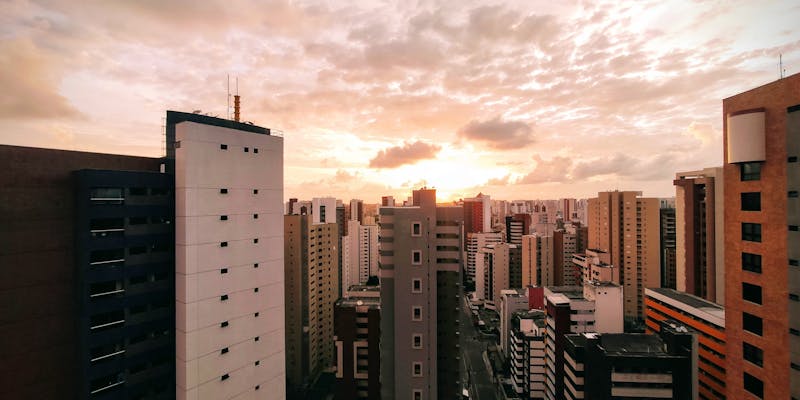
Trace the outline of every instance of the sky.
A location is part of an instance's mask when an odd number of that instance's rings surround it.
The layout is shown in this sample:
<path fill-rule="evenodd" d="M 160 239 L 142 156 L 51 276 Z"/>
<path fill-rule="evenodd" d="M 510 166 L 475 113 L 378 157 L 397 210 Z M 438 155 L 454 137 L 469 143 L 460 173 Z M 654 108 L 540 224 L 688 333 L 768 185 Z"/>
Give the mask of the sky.
<path fill-rule="evenodd" d="M 440 202 L 486 193 L 497 199 L 586 198 L 606 190 L 642 190 L 645 196 L 674 197 L 674 173 L 722 165 L 722 99 L 778 79 L 781 53 L 786 76 L 800 72 L 800 1 L 473 1 L 469 0 L 333 1 L 161 1 L 46 1 L 0 0 L 0 144 L 19 145 L 157 157 L 163 155 L 165 110 L 195 111 L 228 118 L 228 84 L 242 96 L 242 119 L 282 132 L 284 139 L 284 196 L 305 199 L 324 196 L 378 202 L 383 194 L 405 199 L 414 187 L 436 187 Z"/>

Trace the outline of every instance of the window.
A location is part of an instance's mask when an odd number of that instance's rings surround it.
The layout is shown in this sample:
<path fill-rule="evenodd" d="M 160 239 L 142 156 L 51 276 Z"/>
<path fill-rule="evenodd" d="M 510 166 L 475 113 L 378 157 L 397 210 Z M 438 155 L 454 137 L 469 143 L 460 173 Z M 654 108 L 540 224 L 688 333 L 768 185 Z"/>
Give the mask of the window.
<path fill-rule="evenodd" d="M 254 238 L 253 241 L 254 244 L 258 244 L 259 243 L 259 239 L 258 238 Z"/>
<path fill-rule="evenodd" d="M 257 195 L 259 191 L 257 190 L 259 189 L 254 189 L 253 192 L 254 195 Z"/>
<path fill-rule="evenodd" d="M 761 199 L 760 192 L 742 192 L 741 195 L 741 211 L 761 211 Z"/>
<path fill-rule="evenodd" d="M 421 293 L 422 289 L 421 288 L 421 279 L 413 279 L 412 282 L 412 292 L 415 293 Z"/>
<path fill-rule="evenodd" d="M 220 194 L 226 194 L 228 193 L 228 189 L 226 188 L 221 188 L 220 190 Z"/>
<path fill-rule="evenodd" d="M 226 347 L 226 348 L 221 349 L 220 353 L 223 354 L 225 354 L 229 352 L 229 348 Z"/>
<path fill-rule="evenodd" d="M 420 334 L 414 334 L 413 336 L 412 343 L 412 347 L 415 349 L 421 349 L 422 347 L 422 335 Z"/>
<path fill-rule="evenodd" d="M 254 268 L 258 268 L 259 266 L 259 264 L 258 263 L 254 263 L 253 266 Z"/>
<path fill-rule="evenodd" d="M 743 341 L 743 358 L 748 361 L 760 367 L 763 366 L 763 350 L 757 347 Z"/>
<path fill-rule="evenodd" d="M 227 150 L 228 148 L 227 144 L 220 144 L 220 149 L 223 150 Z"/>
<path fill-rule="evenodd" d="M 259 149 L 258 148 L 254 148 L 253 151 L 256 155 L 257 154 L 259 153 Z"/>
<path fill-rule="evenodd" d="M 412 400 L 422 400 L 422 391 L 420 390 L 415 389 L 413 392 L 413 395 Z"/>
<path fill-rule="evenodd" d="M 221 242 L 220 245 L 220 247 L 226 247 L 228 246 L 228 242 Z"/>
<path fill-rule="evenodd" d="M 228 273 L 228 269 L 226 268 L 222 268 L 220 271 L 221 274 L 226 274 Z"/>
<path fill-rule="evenodd" d="M 255 388 L 255 390 L 259 390 L 260 389 L 260 385 L 256 385 Z"/>
<path fill-rule="evenodd" d="M 763 334 L 763 322 L 761 318 L 757 316 L 744 312 L 743 313 L 743 328 L 747 331 L 760 336 Z"/>
<path fill-rule="evenodd" d="M 761 255 L 748 253 L 742 253 L 742 270 L 748 271 L 761 274 L 762 271 L 761 264 Z"/>
<path fill-rule="evenodd" d="M 793 293 L 789 293 L 788 298 L 789 296 L 789 300 L 800 302 L 800 295 Z"/>
<path fill-rule="evenodd" d="M 257 214 L 253 214 L 253 219 L 258 219 L 259 215 Z"/>
<path fill-rule="evenodd" d="M 326 221 L 326 206 L 322 205 L 321 204 L 319 208 L 320 214 L 320 221 L 321 223 L 325 223 Z"/>
<path fill-rule="evenodd" d="M 756 242 L 761 242 L 761 224 L 753 223 L 742 223 L 742 240 Z"/>
<path fill-rule="evenodd" d="M 788 191 L 788 197 L 791 198 L 797 198 L 798 196 L 798 191 Z"/>
<path fill-rule="evenodd" d="M 129 255 L 133 255 L 144 254 L 147 252 L 147 248 L 143 246 L 139 246 L 135 247 L 132 247 L 128 249 L 129 253 Z"/>
<path fill-rule="evenodd" d="M 221 301 L 225 301 L 229 299 L 227 298 L 229 298 L 227 294 L 223 295 L 220 298 Z"/>
<path fill-rule="evenodd" d="M 259 292 L 259 288 L 257 286 L 255 289 L 254 287 L 254 292 L 257 293 Z"/>
<path fill-rule="evenodd" d="M 146 188 L 138 187 L 133 187 L 128 189 L 131 196 L 143 196 L 147 194 L 147 190 Z"/>
<path fill-rule="evenodd" d="M 221 376 L 221 380 L 223 381 L 228 379 L 229 378 L 229 374 L 225 374 Z"/>
<path fill-rule="evenodd" d="M 259 366 L 260 364 L 260 360 L 258 360 L 254 362 L 255 367 L 256 366 Z"/>
<path fill-rule="evenodd" d="M 259 317 L 260 313 L 259 315 L 259 312 L 255 312 L 254 315 L 254 317 Z"/>
<path fill-rule="evenodd" d="M 129 224 L 132 225 L 140 225 L 147 224 L 147 218 L 145 217 L 130 217 L 129 220 Z"/>
<path fill-rule="evenodd" d="M 788 228 L 789 231 L 798 231 L 799 229 L 797 225 L 789 225 Z"/>
<path fill-rule="evenodd" d="M 422 252 L 419 250 L 412 250 L 412 264 L 416 265 L 420 265 L 422 262 Z"/>
<path fill-rule="evenodd" d="M 247 152 L 245 153 L 249 152 L 249 148 L 248 147 L 244 147 L 244 152 Z"/>
<path fill-rule="evenodd" d="M 225 321 L 221 323 L 220 326 L 222 328 L 229 326 L 229 322 L 227 321 Z"/>
<path fill-rule="evenodd" d="M 742 282 L 742 298 L 747 301 L 757 304 L 762 305 L 762 287 L 757 285 Z"/>
<path fill-rule="evenodd" d="M 744 389 L 754 395 L 760 398 L 763 398 L 763 382 L 759 379 L 745 372 L 743 375 Z"/>
<path fill-rule="evenodd" d="M 791 163 L 799 161 L 797 156 L 790 156 L 787 158 L 787 162 Z"/>
<path fill-rule="evenodd" d="M 258 342 L 260 339 L 259 335 L 258 337 L 257 335 L 254 339 L 254 341 Z"/>
<path fill-rule="evenodd" d="M 422 308 L 418 306 L 414 306 L 413 308 L 412 306 L 412 320 L 417 321 L 421 321 L 422 319 Z"/>
<path fill-rule="evenodd" d="M 228 220 L 228 216 L 226 215 L 221 215 L 220 218 L 220 220 L 225 221 L 227 221 Z"/>
<path fill-rule="evenodd" d="M 741 181 L 753 181 L 760 180 L 761 164 L 760 162 L 748 162 L 744 163 L 740 163 L 740 167 Z"/>
<path fill-rule="evenodd" d="M 411 235 L 414 236 L 421 236 L 421 223 L 419 222 L 413 222 L 412 225 L 412 231 Z"/>
<path fill-rule="evenodd" d="M 412 371 L 412 375 L 416 377 L 421 377 L 422 375 L 422 363 L 420 362 L 413 362 Z"/>

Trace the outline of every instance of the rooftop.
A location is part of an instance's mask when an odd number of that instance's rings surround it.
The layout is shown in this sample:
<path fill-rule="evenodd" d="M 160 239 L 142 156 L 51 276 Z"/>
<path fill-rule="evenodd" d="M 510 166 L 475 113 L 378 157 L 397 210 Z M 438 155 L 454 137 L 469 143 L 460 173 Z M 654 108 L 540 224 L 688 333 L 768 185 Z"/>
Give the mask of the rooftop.
<path fill-rule="evenodd" d="M 724 307 L 720 305 L 690 294 L 667 288 L 650 288 L 645 289 L 673 300 L 680 303 L 685 304 L 696 309 L 703 311 L 716 317 L 724 319 L 725 312 Z"/>
<path fill-rule="evenodd" d="M 656 355 L 660 354 L 667 355 L 665 348 L 665 344 L 658 335 L 644 334 L 623 333 L 621 334 L 606 334 L 598 335 L 600 340 L 600 346 L 605 349 L 607 354 L 641 354 Z"/>
<path fill-rule="evenodd" d="M 352 307 L 359 306 L 367 306 L 371 308 L 380 308 L 380 297 L 350 297 L 348 298 L 341 298 L 336 301 L 336 306 Z"/>

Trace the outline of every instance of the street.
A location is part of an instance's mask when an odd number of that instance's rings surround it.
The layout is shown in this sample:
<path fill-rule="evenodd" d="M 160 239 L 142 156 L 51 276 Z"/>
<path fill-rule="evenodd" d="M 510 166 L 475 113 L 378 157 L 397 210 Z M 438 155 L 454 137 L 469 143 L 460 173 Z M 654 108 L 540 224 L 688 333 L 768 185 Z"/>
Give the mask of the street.
<path fill-rule="evenodd" d="M 468 300 L 464 299 L 461 305 L 462 313 L 460 327 L 462 342 L 462 359 L 464 363 L 464 367 L 462 370 L 462 382 L 469 382 L 468 389 L 470 393 L 471 399 L 484 400 L 490 400 L 499 398 L 498 386 L 492 382 L 492 374 L 487 368 L 483 355 L 488 345 L 494 344 L 492 338 L 482 339 L 481 334 L 472 323 L 472 318 Z"/>

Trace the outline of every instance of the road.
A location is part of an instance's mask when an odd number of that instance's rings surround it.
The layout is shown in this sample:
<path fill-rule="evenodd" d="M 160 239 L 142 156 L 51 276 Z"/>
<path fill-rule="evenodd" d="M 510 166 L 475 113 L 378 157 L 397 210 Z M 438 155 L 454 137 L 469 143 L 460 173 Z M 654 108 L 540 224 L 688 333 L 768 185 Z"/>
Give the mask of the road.
<path fill-rule="evenodd" d="M 484 362 L 483 353 L 486 349 L 488 345 L 493 343 L 492 339 L 481 339 L 481 335 L 472 323 L 471 312 L 467 302 L 464 298 L 461 305 L 460 329 L 462 341 L 462 360 L 464 363 L 462 370 L 462 382 L 469 382 L 469 390 L 471 399 L 482 400 L 490 400 L 498 398 L 498 388 L 492 381 L 491 372 L 487 370 L 486 363 Z"/>

